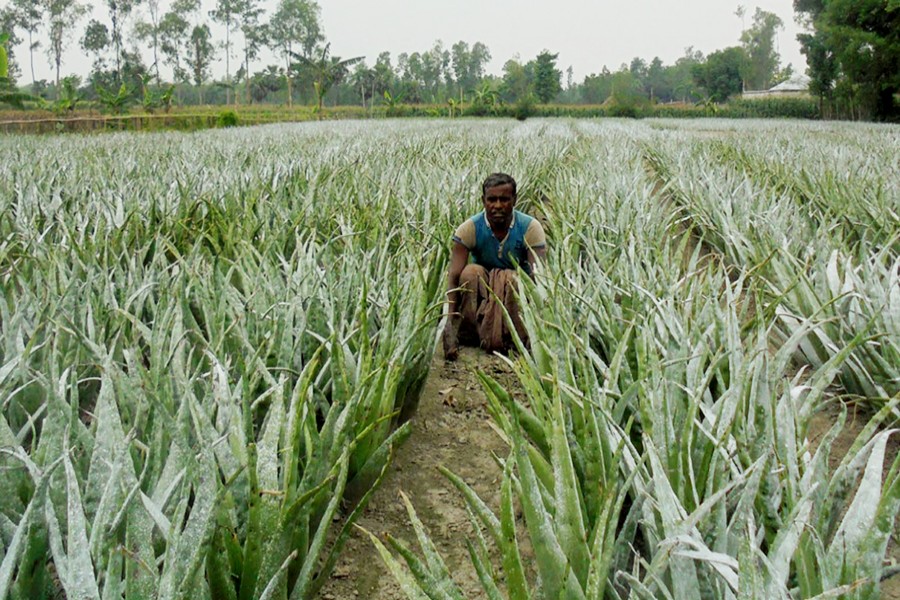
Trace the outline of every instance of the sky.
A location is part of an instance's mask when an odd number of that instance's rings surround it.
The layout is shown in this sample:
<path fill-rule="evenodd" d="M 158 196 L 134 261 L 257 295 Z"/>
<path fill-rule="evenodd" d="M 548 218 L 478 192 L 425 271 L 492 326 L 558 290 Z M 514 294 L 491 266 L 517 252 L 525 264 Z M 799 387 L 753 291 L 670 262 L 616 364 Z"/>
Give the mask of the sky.
<path fill-rule="evenodd" d="M 559 54 L 557 65 L 563 72 L 571 65 L 576 83 L 587 75 L 600 72 L 605 65 L 612 72 L 638 55 L 648 62 L 658 55 L 666 65 L 674 63 L 689 46 L 706 54 L 739 43 L 740 32 L 751 24 L 755 7 L 777 14 L 785 24 L 777 39 L 783 65 L 793 63 L 795 72 L 804 72 L 806 65 L 795 36 L 803 30 L 795 21 L 791 0 L 626 0 L 622 1 L 598 0 L 443 0 L 319 0 L 323 28 L 333 55 L 344 57 L 363 56 L 371 66 L 380 52 L 390 50 L 395 66 L 398 53 L 429 50 L 438 39 L 448 48 L 461 39 L 471 44 L 479 41 L 487 45 L 492 55 L 487 72 L 499 75 L 506 60 L 516 57 L 526 62 L 545 49 Z M 76 41 L 69 46 L 62 72 L 87 75 L 91 60 L 82 56 Z M 36 57 L 37 78 L 52 79 L 52 72 L 43 53 Z M 23 80 L 30 79 L 25 45 L 17 49 Z M 107 16 L 99 0 L 87 0 L 94 6 L 92 16 L 105 23 Z M 262 56 L 256 68 L 277 62 L 270 53 Z M 261 0 L 270 15 L 278 0 Z M 214 74 L 221 77 L 225 69 L 223 59 L 214 68 Z M 741 4 L 747 10 L 743 20 L 734 13 Z M 212 8 L 215 0 L 204 0 L 204 11 Z M 88 16 L 81 22 L 77 36 L 81 36 Z M 0 8 L 10 1 L 0 0 Z"/>

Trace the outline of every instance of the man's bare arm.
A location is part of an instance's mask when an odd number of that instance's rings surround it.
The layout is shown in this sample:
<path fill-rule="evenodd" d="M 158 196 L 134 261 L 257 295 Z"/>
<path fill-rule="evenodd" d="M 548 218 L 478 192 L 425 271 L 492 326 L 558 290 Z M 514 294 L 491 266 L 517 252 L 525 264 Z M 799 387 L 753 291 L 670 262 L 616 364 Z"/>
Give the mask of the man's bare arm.
<path fill-rule="evenodd" d="M 454 242 L 451 253 L 447 284 L 448 314 L 453 315 L 458 314 L 458 290 L 460 283 L 460 277 L 463 270 L 468 262 L 469 255 L 469 251 L 465 246 L 458 242 Z"/>
<path fill-rule="evenodd" d="M 452 248 L 447 283 L 448 315 L 443 336 L 443 342 L 445 358 L 449 360 L 455 360 L 458 355 L 458 348 L 457 335 L 461 320 L 459 312 L 459 294 L 460 278 L 463 270 L 468 262 L 469 256 L 469 250 L 459 242 L 454 242 Z"/>

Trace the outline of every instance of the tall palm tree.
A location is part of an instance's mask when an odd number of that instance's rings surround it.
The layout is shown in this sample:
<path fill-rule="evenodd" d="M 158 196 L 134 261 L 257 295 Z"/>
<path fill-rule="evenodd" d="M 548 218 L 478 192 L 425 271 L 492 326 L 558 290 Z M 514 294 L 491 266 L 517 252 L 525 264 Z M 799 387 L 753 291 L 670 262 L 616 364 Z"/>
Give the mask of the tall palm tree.
<path fill-rule="evenodd" d="M 343 60 L 335 56 L 329 56 L 330 43 L 325 45 L 320 56 L 314 59 L 292 52 L 290 53 L 298 63 L 312 75 L 317 101 L 317 111 L 322 112 L 324 97 L 328 90 L 335 84 L 340 83 L 347 74 L 349 67 L 363 60 L 363 56 Z"/>

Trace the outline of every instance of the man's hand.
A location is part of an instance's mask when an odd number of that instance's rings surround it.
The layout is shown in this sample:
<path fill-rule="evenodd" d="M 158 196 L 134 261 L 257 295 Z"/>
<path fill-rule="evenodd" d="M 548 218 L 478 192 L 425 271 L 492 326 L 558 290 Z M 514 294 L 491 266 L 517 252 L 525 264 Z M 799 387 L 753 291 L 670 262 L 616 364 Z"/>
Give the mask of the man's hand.
<path fill-rule="evenodd" d="M 450 315 L 447 320 L 442 337 L 444 355 L 445 361 L 455 361 L 458 357 L 459 351 L 457 338 L 461 317 Z"/>

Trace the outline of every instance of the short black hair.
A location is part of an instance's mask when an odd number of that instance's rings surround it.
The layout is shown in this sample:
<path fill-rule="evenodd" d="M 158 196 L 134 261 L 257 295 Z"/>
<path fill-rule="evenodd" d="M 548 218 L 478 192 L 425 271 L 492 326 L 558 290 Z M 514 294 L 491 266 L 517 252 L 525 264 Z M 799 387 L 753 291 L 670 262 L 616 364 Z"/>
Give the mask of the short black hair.
<path fill-rule="evenodd" d="M 482 192 L 483 198 L 486 193 L 487 189 L 508 184 L 512 186 L 513 196 L 517 196 L 517 185 L 515 179 L 511 176 L 505 173 L 496 172 L 490 175 L 485 179 L 482 185 Z"/>

